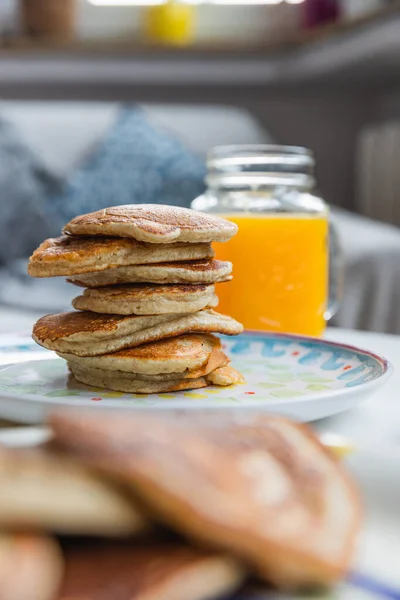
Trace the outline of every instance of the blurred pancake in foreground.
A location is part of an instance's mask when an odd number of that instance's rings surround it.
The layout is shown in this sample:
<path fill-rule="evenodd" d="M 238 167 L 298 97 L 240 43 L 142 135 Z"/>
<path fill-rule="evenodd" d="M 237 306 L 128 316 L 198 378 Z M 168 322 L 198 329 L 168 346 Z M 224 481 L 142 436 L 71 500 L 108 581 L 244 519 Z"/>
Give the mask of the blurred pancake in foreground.
<path fill-rule="evenodd" d="M 131 239 L 80 237 L 63 236 L 58 238 L 50 238 L 41 244 L 29 259 L 28 272 L 33 277 L 47 277 L 64 276 L 101 271 L 115 266 L 134 265 L 203 259 L 213 258 L 214 254 L 210 244 L 204 243 L 193 244 L 187 243 L 165 244 L 154 245 L 141 242 Z"/>
<path fill-rule="evenodd" d="M 142 316 L 132 315 L 128 316 L 110 315 L 87 312 L 79 312 L 61 313 L 42 317 L 35 325 L 33 331 L 33 339 L 39 344 L 51 350 L 71 353 L 80 356 L 96 356 L 114 352 L 127 348 L 131 348 L 145 344 L 188 333 L 217 333 L 229 335 L 237 335 L 243 331 L 243 327 L 236 320 L 209 309 L 186 315 L 177 315 L 171 314 L 148 316 Z"/>
<path fill-rule="evenodd" d="M 322 445 L 308 428 L 285 419 L 272 417 L 244 418 L 235 424 L 219 419 L 195 421 L 189 418 L 116 415 L 107 413 L 54 414 L 51 422 L 58 441 L 82 459 L 128 484 L 162 521 L 194 540 L 239 556 L 263 578 L 284 588 L 331 584 L 343 577 L 349 566 L 360 519 L 360 502 L 351 482 L 336 459 Z"/>
<path fill-rule="evenodd" d="M 97 287 L 128 283 L 191 284 L 215 283 L 228 281 L 232 280 L 232 263 L 216 260 L 198 260 L 190 262 L 167 262 L 163 263 L 131 266 L 112 267 L 102 271 L 70 276 L 68 281 L 82 287 Z"/>
<path fill-rule="evenodd" d="M 91 213 L 75 217 L 63 229 L 63 233 L 78 235 L 91 235 L 114 236 L 125 238 L 133 238 L 140 241 L 152 243 L 169 243 L 178 241 L 194 243 L 201 242 L 223 242 L 229 240 L 237 231 L 237 225 L 217 216 L 198 212 L 190 209 L 174 206 L 146 204 L 142 205 L 125 205 L 107 208 Z"/>
<path fill-rule="evenodd" d="M 27 534 L 0 534 L 0 600 L 55 600 L 59 591 L 63 573 L 63 559 L 57 542 L 44 536 Z"/>
<path fill-rule="evenodd" d="M 195 550 L 185 546 L 160 544 L 135 546 L 131 544 L 106 543 L 108 545 L 84 545 L 80 547 L 72 547 L 66 550 L 66 574 L 59 600 L 209 600 L 228 596 L 240 586 L 244 578 L 243 570 L 233 559 L 215 554 Z"/>
<path fill-rule="evenodd" d="M 0 528 L 8 530 L 12 529 L 21 530 L 25 529 L 42 530 L 61 534 L 128 536 L 146 529 L 147 523 L 120 487 L 114 483 L 108 482 L 88 468 L 69 457 L 42 449 L 12 449 L 0 447 Z"/>
<path fill-rule="evenodd" d="M 219 300 L 215 294 L 214 285 L 201 284 L 197 285 L 167 285 L 145 284 L 126 284 L 124 285 L 86 289 L 82 295 L 75 298 L 72 303 L 75 309 L 100 313 L 124 315 L 145 315 L 168 314 L 193 313 L 203 309 L 217 306 Z"/>

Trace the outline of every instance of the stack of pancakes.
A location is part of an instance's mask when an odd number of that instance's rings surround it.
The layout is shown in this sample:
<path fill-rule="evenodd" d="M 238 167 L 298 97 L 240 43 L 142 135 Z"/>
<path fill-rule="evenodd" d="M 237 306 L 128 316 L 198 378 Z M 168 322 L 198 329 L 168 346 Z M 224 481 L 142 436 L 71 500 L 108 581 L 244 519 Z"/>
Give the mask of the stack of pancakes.
<path fill-rule="evenodd" d="M 86 288 L 82 295 L 73 300 L 73 307 L 79 311 L 44 316 L 36 324 L 32 334 L 37 343 L 56 352 L 67 361 L 74 378 L 81 383 L 123 392 L 142 393 L 155 393 L 200 388 L 211 384 L 225 386 L 244 381 L 242 376 L 229 365 L 229 360 L 222 350 L 220 339 L 212 333 L 238 335 L 244 328 L 237 321 L 212 310 L 218 303 L 213 284 L 231 280 L 232 263 L 214 260 L 211 242 L 225 242 L 237 232 L 237 225 L 221 218 L 182 208 L 159 205 L 128 205 L 105 209 L 75 218 L 64 227 L 62 237 L 44 241 L 29 259 L 28 273 L 35 277 L 67 276 L 71 283 Z"/>

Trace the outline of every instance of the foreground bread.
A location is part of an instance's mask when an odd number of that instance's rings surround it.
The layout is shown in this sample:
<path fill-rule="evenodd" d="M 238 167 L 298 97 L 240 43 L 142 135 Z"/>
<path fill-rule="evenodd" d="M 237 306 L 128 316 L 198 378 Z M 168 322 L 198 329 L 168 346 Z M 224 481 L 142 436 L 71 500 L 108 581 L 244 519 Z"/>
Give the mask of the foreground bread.
<path fill-rule="evenodd" d="M 56 600 L 59 591 L 63 573 L 63 561 L 61 553 L 56 542 L 44 536 L 20 534 L 0 534 L 0 600 Z"/>
<path fill-rule="evenodd" d="M 72 303 L 75 309 L 100 313 L 122 315 L 146 315 L 191 313 L 208 308 L 216 307 L 218 303 L 214 285 L 210 284 L 188 285 L 127 284 L 107 287 L 86 289 L 82 295 L 75 298 Z"/>
<path fill-rule="evenodd" d="M 139 316 L 134 315 L 128 316 L 105 315 L 89 312 L 79 312 L 61 313 L 42 317 L 35 325 L 33 331 L 33 339 L 39 344 L 51 350 L 83 356 L 96 356 L 116 352 L 125 348 L 131 348 L 152 342 L 189 333 L 219 333 L 229 335 L 237 335 L 243 331 L 243 326 L 230 317 L 218 313 L 210 309 L 186 315 L 171 315 Z"/>
<path fill-rule="evenodd" d="M 160 519 L 197 541 L 229 551 L 241 557 L 265 579 L 285 588 L 294 588 L 317 584 L 331 584 L 343 576 L 349 565 L 359 521 L 360 506 L 357 494 L 338 462 L 323 447 L 309 429 L 284 419 L 261 417 L 253 421 L 227 424 L 221 420 L 196 423 L 191 418 L 176 419 L 144 416 L 110 415 L 65 415 L 53 416 L 52 425 L 58 440 L 81 458 L 118 477 L 132 488 Z"/>
<path fill-rule="evenodd" d="M 66 276 L 84 273 L 101 271 L 119 265 L 134 265 L 204 259 L 213 257 L 214 253 L 210 245 L 205 243 L 192 244 L 188 243 L 162 244 L 155 245 L 139 242 L 133 239 L 124 239 L 62 236 L 57 238 L 50 238 L 42 243 L 29 259 L 28 272 L 33 277 L 45 277 Z"/>
<path fill-rule="evenodd" d="M 94 235 L 117 236 L 124 238 L 133 238 L 140 241 L 152 243 L 169 243 L 178 241 L 194 243 L 201 242 L 224 242 L 231 238 L 237 231 L 237 226 L 231 222 L 214 215 L 201 213 L 190 209 L 173 206 L 144 204 L 146 205 L 125 205 L 107 208 L 91 213 L 75 217 L 63 229 L 63 233 L 78 235 Z"/>
<path fill-rule="evenodd" d="M 212 260 L 199 260 L 190 262 L 172 262 L 148 265 L 126 266 L 111 268 L 98 272 L 88 273 L 69 277 L 68 281 L 82 287 L 97 287 L 128 283 L 188 284 L 195 284 L 224 282 L 232 280 L 232 264 L 226 261 Z"/>
<path fill-rule="evenodd" d="M 210 600 L 228 596 L 240 586 L 244 578 L 244 571 L 233 559 L 208 552 L 202 552 L 182 545 L 160 544 L 135 546 L 132 544 L 108 543 L 101 546 L 86 545 L 66 549 L 66 573 L 59 600 Z"/>
<path fill-rule="evenodd" d="M 83 465 L 66 456 L 58 455 L 39 449 L 11 449 L 0 447 L 0 528 L 8 530 L 33 529 L 65 534 L 88 535 L 126 536 L 141 532 L 147 528 L 147 523 L 123 491 L 116 485 L 104 480 Z"/>

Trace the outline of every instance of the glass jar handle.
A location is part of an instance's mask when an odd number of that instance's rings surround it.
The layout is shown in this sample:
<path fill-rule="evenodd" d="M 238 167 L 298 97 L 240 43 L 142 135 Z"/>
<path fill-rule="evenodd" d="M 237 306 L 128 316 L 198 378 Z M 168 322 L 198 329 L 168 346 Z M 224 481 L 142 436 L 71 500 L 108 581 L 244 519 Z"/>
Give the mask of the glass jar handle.
<path fill-rule="evenodd" d="M 344 278 L 344 256 L 337 228 L 331 220 L 329 222 L 329 286 L 327 308 L 325 312 L 325 320 L 328 321 L 337 313 L 343 296 Z"/>

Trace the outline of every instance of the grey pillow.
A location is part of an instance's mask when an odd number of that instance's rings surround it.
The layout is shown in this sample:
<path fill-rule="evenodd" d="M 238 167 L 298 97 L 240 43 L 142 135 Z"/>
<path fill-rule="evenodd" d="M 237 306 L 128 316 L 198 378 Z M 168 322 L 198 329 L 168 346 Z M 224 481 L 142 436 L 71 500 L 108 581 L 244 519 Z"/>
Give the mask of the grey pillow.
<path fill-rule="evenodd" d="M 60 184 L 57 178 L 47 171 L 20 138 L 14 127 L 4 119 L 0 118 L 0 263 L 5 264 L 18 257 L 28 256 L 43 239 L 57 233 L 46 214 L 46 198 L 57 192 L 60 188 Z"/>

